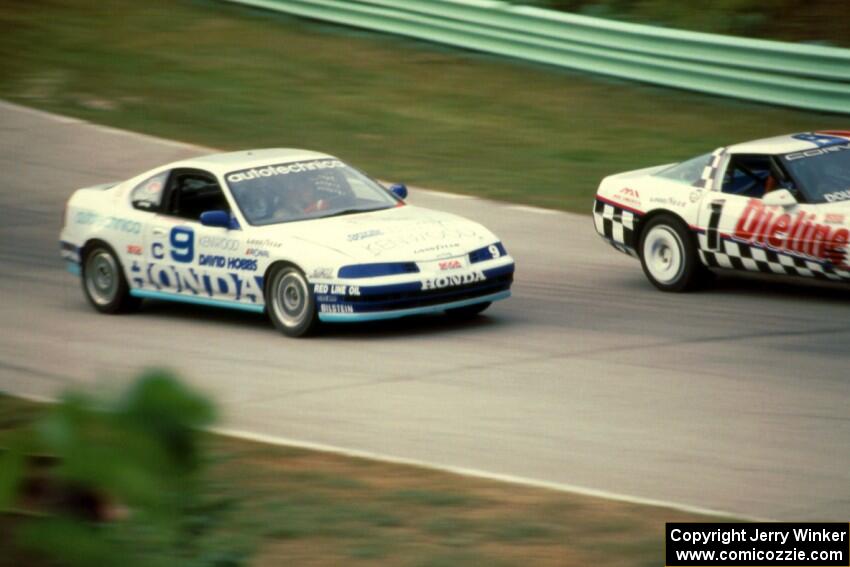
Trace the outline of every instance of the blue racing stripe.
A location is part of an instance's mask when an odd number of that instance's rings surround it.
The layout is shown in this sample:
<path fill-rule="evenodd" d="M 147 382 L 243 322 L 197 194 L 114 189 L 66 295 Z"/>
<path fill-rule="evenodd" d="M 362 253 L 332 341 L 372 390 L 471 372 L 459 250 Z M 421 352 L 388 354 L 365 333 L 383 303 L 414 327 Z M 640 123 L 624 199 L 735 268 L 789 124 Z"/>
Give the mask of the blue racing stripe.
<path fill-rule="evenodd" d="M 260 305 L 248 304 L 227 300 L 214 299 L 157 291 L 134 289 L 129 292 L 134 297 L 150 299 L 154 299 L 187 303 L 201 305 L 233 309 L 259 313 L 264 312 L 264 306 Z"/>

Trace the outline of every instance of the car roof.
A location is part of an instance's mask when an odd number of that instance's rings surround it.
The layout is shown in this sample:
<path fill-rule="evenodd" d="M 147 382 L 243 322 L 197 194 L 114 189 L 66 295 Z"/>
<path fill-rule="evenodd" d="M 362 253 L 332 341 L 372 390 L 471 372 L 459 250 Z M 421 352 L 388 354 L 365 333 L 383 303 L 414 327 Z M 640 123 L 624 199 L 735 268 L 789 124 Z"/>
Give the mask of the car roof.
<path fill-rule="evenodd" d="M 822 131 L 798 133 L 755 140 L 729 146 L 726 150 L 730 153 L 742 154 L 782 154 L 807 150 L 850 141 L 850 131 Z"/>
<path fill-rule="evenodd" d="M 169 168 L 201 168 L 222 175 L 232 171 L 277 164 L 284 164 L 299 161 L 319 159 L 337 159 L 327 154 L 308 150 L 289 148 L 273 148 L 269 149 L 256 149 L 233 152 L 219 153 L 196 157 L 171 164 Z"/>

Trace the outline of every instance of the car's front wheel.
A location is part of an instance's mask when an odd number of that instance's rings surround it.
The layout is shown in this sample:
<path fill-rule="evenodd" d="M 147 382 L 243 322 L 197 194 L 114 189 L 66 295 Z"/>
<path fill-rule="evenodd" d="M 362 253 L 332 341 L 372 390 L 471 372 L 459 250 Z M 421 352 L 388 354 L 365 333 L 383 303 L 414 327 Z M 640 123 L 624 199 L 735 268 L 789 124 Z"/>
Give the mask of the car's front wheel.
<path fill-rule="evenodd" d="M 118 259 L 112 250 L 104 244 L 95 244 L 85 253 L 82 265 L 82 283 L 84 292 L 91 305 L 100 312 L 110 314 L 132 311 L 140 305 L 140 300 L 129 295 L 129 287 Z"/>
<path fill-rule="evenodd" d="M 269 282 L 266 287 L 266 305 L 269 316 L 276 328 L 284 334 L 291 337 L 302 337 L 314 330 L 318 321 L 314 296 L 303 272 L 293 265 L 280 265 L 273 268 L 269 276 Z"/>
<path fill-rule="evenodd" d="M 653 285 L 662 291 L 681 292 L 693 289 L 703 281 L 707 271 L 699 260 L 693 236 L 681 222 L 668 216 L 660 216 L 652 219 L 642 232 L 640 244 L 640 256 L 644 273 Z"/>

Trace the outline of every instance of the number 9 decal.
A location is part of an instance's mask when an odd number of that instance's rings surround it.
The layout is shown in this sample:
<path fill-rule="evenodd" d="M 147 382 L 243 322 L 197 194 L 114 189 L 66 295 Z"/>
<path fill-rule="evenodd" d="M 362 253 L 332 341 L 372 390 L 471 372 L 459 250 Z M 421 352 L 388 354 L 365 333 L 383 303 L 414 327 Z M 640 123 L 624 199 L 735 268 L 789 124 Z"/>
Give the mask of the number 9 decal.
<path fill-rule="evenodd" d="M 171 256 L 176 262 L 189 263 L 193 261 L 194 257 L 194 234 L 191 229 L 179 227 L 176 227 L 171 230 L 170 235 Z"/>
<path fill-rule="evenodd" d="M 495 244 L 488 246 L 488 249 L 491 254 L 492 259 L 500 258 L 501 254 L 498 248 Z"/>

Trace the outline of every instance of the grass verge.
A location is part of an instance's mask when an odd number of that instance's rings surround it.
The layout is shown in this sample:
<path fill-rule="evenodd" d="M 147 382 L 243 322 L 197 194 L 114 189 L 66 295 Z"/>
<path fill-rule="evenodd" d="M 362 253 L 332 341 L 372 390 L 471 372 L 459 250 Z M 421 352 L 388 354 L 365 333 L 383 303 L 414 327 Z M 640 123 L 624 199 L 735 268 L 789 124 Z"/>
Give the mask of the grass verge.
<path fill-rule="evenodd" d="M 6 0 L 0 4 L 0 97 L 27 105 L 150 134 L 227 149 L 290 146 L 329 151 L 381 178 L 492 198 L 587 213 L 599 179 L 607 174 L 687 158 L 728 143 L 794 131 L 846 127 L 845 118 L 750 104 L 559 71 L 398 38 L 355 31 L 208 0 L 101 0 L 92 3 L 69 0 Z"/>
<path fill-rule="evenodd" d="M 210 485 L 223 492 L 216 500 L 230 502 L 226 537 L 251 544 L 251 564 L 261 567 L 285 564 L 306 565 L 385 565 L 414 566 L 465 565 L 654 566 L 663 564 L 664 521 L 705 521 L 704 517 L 653 507 L 636 505 L 452 475 L 435 471 L 288 447 L 276 447 L 209 434 L 205 439 L 210 468 Z M 23 427 L 39 416 L 43 406 L 0 394 L 0 436 Z M 37 557 L 16 555 L 7 544 L 0 565 L 39 564 Z"/>

